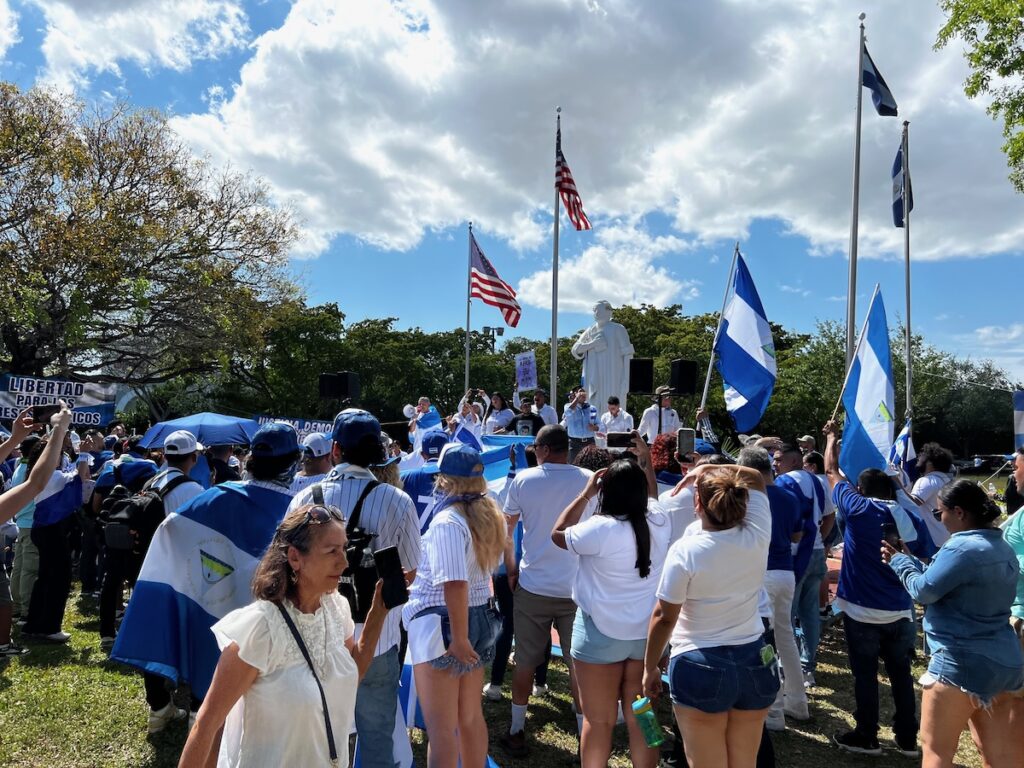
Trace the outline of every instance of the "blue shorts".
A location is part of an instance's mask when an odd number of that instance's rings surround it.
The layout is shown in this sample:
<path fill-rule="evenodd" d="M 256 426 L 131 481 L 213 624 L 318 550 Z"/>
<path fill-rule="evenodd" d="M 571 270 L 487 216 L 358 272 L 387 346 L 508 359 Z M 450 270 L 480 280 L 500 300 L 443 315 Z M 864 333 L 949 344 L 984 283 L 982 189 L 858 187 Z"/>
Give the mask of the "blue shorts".
<path fill-rule="evenodd" d="M 767 709 L 774 701 L 780 686 L 777 662 L 766 666 L 761 657 L 762 639 L 744 645 L 711 647 L 687 651 L 672 657 L 669 670 L 671 696 L 674 703 L 709 713 L 723 713 L 732 709 L 745 710 Z"/>
<path fill-rule="evenodd" d="M 589 615 L 584 612 L 581 608 L 577 608 L 572 631 L 572 643 L 570 653 L 572 659 L 593 664 L 612 664 L 628 660 L 644 660 L 646 639 L 630 640 L 620 640 L 609 637 L 600 632 Z"/>
<path fill-rule="evenodd" d="M 501 628 L 500 614 L 488 603 L 468 608 L 468 640 L 479 657 L 478 663 L 466 666 L 450 655 L 444 654 L 427 661 L 433 668 L 448 670 L 454 675 L 461 675 L 481 667 L 491 662 L 495 655 L 495 643 Z M 441 616 L 441 633 L 445 650 L 451 642 L 451 630 L 447 606 L 438 606 L 425 609 L 417 614 L 414 619 L 431 614 L 435 614 Z M 412 621 L 409 630 L 412 631 Z"/>
<path fill-rule="evenodd" d="M 921 678 L 922 686 L 927 687 L 935 681 L 957 688 L 971 696 L 980 706 L 987 707 L 999 693 L 1016 692 L 1024 686 L 1024 673 L 1019 666 L 1009 667 L 1001 665 L 982 655 L 961 651 L 950 652 L 946 649 L 939 649 L 930 658 L 926 675 Z"/>

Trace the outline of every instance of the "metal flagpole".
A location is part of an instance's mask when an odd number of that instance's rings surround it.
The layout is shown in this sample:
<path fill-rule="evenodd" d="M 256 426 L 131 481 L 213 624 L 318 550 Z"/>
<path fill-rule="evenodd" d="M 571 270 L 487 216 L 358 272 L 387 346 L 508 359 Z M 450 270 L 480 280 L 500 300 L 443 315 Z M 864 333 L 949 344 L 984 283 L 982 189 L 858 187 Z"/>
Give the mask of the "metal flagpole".
<path fill-rule="evenodd" d="M 912 342 L 911 321 L 911 275 L 910 252 L 910 200 L 911 186 L 909 174 L 909 121 L 904 121 L 902 139 L 902 168 L 904 241 L 906 306 L 905 333 L 906 359 L 905 363 L 906 371 L 906 419 L 912 419 L 912 363 L 911 346 Z M 912 421 L 909 431 L 912 435 Z"/>
<path fill-rule="evenodd" d="M 858 16 L 861 21 L 860 26 L 857 77 L 857 94 L 853 194 L 849 257 L 848 306 L 847 318 L 846 361 L 847 369 L 852 365 L 856 340 L 855 336 L 856 308 L 858 230 L 861 139 L 861 130 L 863 87 L 862 81 L 865 40 L 865 28 L 863 22 L 866 14 L 862 13 Z"/>
<path fill-rule="evenodd" d="M 552 279 L 551 337 L 550 364 L 550 383 L 549 402 L 558 403 L 557 371 L 558 341 L 557 322 L 558 300 L 558 267 L 559 245 L 559 191 L 556 183 L 555 188 L 554 213 Z M 556 107 L 556 131 L 560 129 L 560 117 L 561 107 Z"/>
<path fill-rule="evenodd" d="M 464 377 L 464 392 L 469 390 L 470 374 L 470 321 L 471 299 L 471 281 L 472 259 L 472 222 L 469 222 L 468 229 L 468 249 L 467 285 L 466 325 L 465 330 L 465 354 Z"/>
<path fill-rule="evenodd" d="M 732 288 L 739 252 L 738 241 L 737 241 L 723 300 L 722 308 L 713 341 L 709 363 L 701 401 L 700 408 L 704 409 L 709 392 L 709 388 L 715 356 L 715 349 L 720 332 L 724 315 L 728 300 L 729 293 Z"/>

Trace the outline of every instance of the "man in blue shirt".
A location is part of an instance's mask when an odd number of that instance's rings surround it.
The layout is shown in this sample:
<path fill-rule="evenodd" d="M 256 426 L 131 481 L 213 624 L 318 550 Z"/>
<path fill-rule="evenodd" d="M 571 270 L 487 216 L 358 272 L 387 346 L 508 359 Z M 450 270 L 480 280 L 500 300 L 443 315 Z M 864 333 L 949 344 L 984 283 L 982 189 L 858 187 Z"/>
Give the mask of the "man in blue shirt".
<path fill-rule="evenodd" d="M 434 487 L 440 453 L 448 441 L 447 433 L 440 431 L 430 431 L 422 437 L 420 452 L 424 460 L 424 465 L 401 473 L 404 491 L 412 500 L 416 508 L 421 534 L 425 533 L 432 519 L 435 504 Z"/>
<path fill-rule="evenodd" d="M 911 667 L 915 641 L 913 602 L 896 575 L 880 556 L 884 525 L 895 525 L 900 531 L 918 528 L 918 520 L 899 509 L 892 479 L 879 469 L 866 469 L 859 475 L 856 488 L 840 473 L 835 422 L 826 424 L 825 471 L 830 483 L 837 512 L 845 521 L 843 556 L 835 609 L 842 611 L 851 671 L 854 677 L 856 727 L 851 731 L 834 734 L 834 740 L 845 751 L 878 756 L 882 751 L 877 738 L 879 713 L 878 660 L 882 659 L 889 680 L 895 708 L 893 727 L 897 750 L 908 756 L 920 755 L 917 745 L 918 725 Z M 916 541 L 903 536 L 911 550 L 926 539 L 922 531 L 915 531 Z"/>
<path fill-rule="evenodd" d="M 586 446 L 594 444 L 595 440 L 594 434 L 599 430 L 598 415 L 597 410 L 587 402 L 587 390 L 583 387 L 578 387 L 570 393 L 570 398 L 564 409 L 562 422 L 568 432 L 569 442 L 568 463 L 573 463 L 577 454 Z"/>

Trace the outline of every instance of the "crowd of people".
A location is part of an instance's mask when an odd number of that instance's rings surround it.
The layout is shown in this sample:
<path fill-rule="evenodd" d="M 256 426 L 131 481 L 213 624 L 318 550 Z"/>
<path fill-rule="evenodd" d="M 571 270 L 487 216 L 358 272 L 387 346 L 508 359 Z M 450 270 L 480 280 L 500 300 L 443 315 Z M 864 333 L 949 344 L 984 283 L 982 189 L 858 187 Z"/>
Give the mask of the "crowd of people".
<path fill-rule="evenodd" d="M 471 388 L 447 419 L 426 396 L 408 407 L 408 451 L 367 411 L 349 407 L 336 416 L 331 433 L 299 437 L 287 423 L 265 424 L 246 445 L 204 446 L 192 432 L 175 431 L 147 450 L 119 423 L 77 435 L 66 405 L 45 425 L 23 412 L 0 447 L 5 484 L 0 513 L 13 563 L 0 565 L 0 658 L 28 654 L 27 642 L 67 643 L 62 623 L 76 565 L 83 593 L 98 600 L 101 647 L 142 672 L 151 734 L 188 719 L 180 766 L 348 765 L 350 732 L 357 735 L 362 766 L 394 768 L 402 666 L 411 666 L 433 766 L 484 767 L 492 743 L 515 759 L 531 754 L 529 703 L 546 692 L 553 637 L 568 669 L 583 768 L 608 765 L 615 725 L 625 721 L 632 765 L 773 766 L 772 733 L 810 718 L 821 626 L 840 624 L 845 636 L 855 727 L 833 735 L 839 750 L 881 755 L 878 674 L 881 660 L 895 706 L 893 749 L 930 767 L 951 766 L 961 731 L 969 729 L 987 767 L 1020 766 L 1024 760 L 1024 514 L 999 508 L 976 482 L 956 478 L 950 452 L 933 443 L 920 450 L 914 484 L 893 468 L 870 468 L 848 479 L 839 468 L 839 428 L 828 422 L 820 453 L 815 437 L 743 436 L 735 457 L 702 440 L 694 453 L 679 454 L 670 390 L 661 388 L 636 425 L 614 395 L 598 408 L 579 387 L 568 394 L 560 416 L 541 389 L 526 400 Z M 217 608 L 195 611 L 162 585 L 177 583 L 174 564 L 202 527 L 203 596 L 229 578 L 245 579 L 244 588 L 217 592 Z M 674 739 L 662 749 L 633 709 L 665 695 L 672 701 Z M 513 652 L 508 724 L 489 734 L 481 701 L 500 701 Z M 511 468 L 503 482 L 484 478 L 484 446 L 508 451 Z M 926 671 L 918 712 L 912 672 L 922 611 Z M 177 637 L 151 650 L 153 613 L 171 617 Z M 834 602 L 829 600 L 826 553 L 841 561 Z M 247 555 L 229 561 L 209 542 L 218 536 Z M 184 682 L 191 688 L 190 708 L 178 708 L 173 689 Z M 1024 488 L 1024 446 L 1015 457 L 1014 482 Z M 613 433 L 630 433 L 626 447 L 608 447 Z"/>

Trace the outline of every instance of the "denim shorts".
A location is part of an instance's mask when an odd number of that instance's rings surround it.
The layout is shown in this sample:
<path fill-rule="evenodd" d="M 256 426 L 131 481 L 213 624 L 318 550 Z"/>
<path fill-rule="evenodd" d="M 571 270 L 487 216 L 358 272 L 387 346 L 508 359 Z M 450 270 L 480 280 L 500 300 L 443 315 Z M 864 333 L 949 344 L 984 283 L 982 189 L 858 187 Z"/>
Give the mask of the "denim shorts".
<path fill-rule="evenodd" d="M 495 655 L 495 643 L 501 628 L 500 614 L 488 603 L 468 608 L 468 640 L 479 657 L 478 663 L 466 666 L 450 655 L 444 654 L 426 662 L 436 669 L 447 670 L 457 676 L 470 672 L 491 662 Z M 420 617 L 434 614 L 441 617 L 441 631 L 444 648 L 447 649 L 451 641 L 451 630 L 447 606 L 437 606 L 425 609 L 414 616 L 409 626 L 409 632 L 413 631 L 413 623 Z"/>
<path fill-rule="evenodd" d="M 751 643 L 734 646 L 720 646 L 691 650 L 672 657 L 669 670 L 670 689 L 673 702 L 708 713 L 722 713 L 732 709 L 745 710 L 767 709 L 774 701 L 780 687 L 777 661 L 765 666 L 761 656 L 764 641 L 759 639 Z"/>
<path fill-rule="evenodd" d="M 946 649 L 939 649 L 930 658 L 927 672 L 919 679 L 924 688 L 938 682 L 957 688 L 972 697 L 978 707 L 988 707 L 999 693 L 1019 691 L 1024 685 L 1024 671 L 1019 667 L 1006 667 L 995 662 L 983 655 L 961 651 L 950 652 Z"/>
<path fill-rule="evenodd" d="M 630 640 L 620 640 L 609 637 L 600 632 L 589 615 L 579 608 L 576 613 L 572 631 L 572 642 L 570 654 L 572 659 L 593 664 L 612 664 L 628 660 L 643 660 L 646 646 L 646 639 Z"/>

